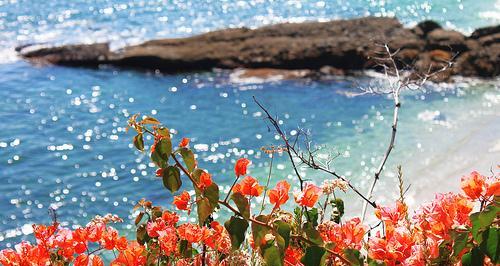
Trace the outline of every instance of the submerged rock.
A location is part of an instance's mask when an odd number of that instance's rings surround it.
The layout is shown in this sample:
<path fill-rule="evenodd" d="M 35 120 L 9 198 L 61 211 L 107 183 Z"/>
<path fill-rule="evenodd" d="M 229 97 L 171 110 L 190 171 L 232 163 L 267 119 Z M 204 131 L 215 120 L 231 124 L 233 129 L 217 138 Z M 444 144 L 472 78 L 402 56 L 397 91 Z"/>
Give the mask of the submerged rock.
<path fill-rule="evenodd" d="M 85 45 L 67 45 L 58 47 L 35 49 L 19 48 L 19 52 L 22 57 L 33 62 L 75 66 L 97 66 L 101 64 L 107 64 L 124 67 L 158 70 L 165 72 L 180 72 L 206 70 L 214 68 L 234 69 L 238 68 L 255 69 L 264 68 L 260 71 L 247 71 L 245 75 L 252 72 L 258 76 L 270 74 L 272 69 L 291 70 L 309 70 L 305 72 L 289 72 L 283 76 L 298 77 L 312 77 L 326 73 L 343 74 L 351 71 L 380 68 L 374 59 L 381 50 L 380 44 L 387 43 L 392 50 L 400 49 L 397 57 L 399 65 L 414 64 L 418 70 L 423 72 L 429 69 L 438 69 L 452 59 L 456 62 L 453 68 L 440 75 L 439 79 L 446 79 L 452 75 L 494 77 L 500 73 L 499 55 L 500 49 L 498 26 L 476 30 L 470 38 L 456 31 L 442 29 L 437 23 L 430 21 L 422 22 L 412 29 L 404 28 L 398 19 L 367 17 L 355 19 L 323 22 L 285 23 L 258 28 L 254 30 L 245 28 L 219 30 L 186 38 L 152 40 L 139 45 L 129 46 L 117 51 L 110 51 L 109 45 L 104 43 Z"/>

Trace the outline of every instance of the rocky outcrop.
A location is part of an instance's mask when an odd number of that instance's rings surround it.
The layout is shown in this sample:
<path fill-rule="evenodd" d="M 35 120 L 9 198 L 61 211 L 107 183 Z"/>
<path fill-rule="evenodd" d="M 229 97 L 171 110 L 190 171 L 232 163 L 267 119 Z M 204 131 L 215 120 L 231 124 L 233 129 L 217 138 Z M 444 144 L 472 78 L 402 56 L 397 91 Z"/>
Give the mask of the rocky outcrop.
<path fill-rule="evenodd" d="M 430 68 L 438 69 L 449 60 L 455 61 L 454 67 L 441 75 L 444 80 L 451 75 L 494 77 L 500 74 L 500 40 L 499 26 L 479 29 L 470 36 L 465 36 L 459 32 L 444 29 L 437 23 L 430 21 L 419 23 L 415 28 L 405 28 L 397 19 L 368 17 L 356 19 L 325 22 L 287 23 L 268 26 L 253 30 L 244 28 L 221 30 L 186 38 L 152 40 L 139 45 L 126 47 L 117 51 L 110 51 L 109 46 L 103 43 L 87 45 L 69 45 L 58 47 L 37 49 L 19 48 L 21 57 L 34 62 L 74 66 L 97 66 L 101 64 L 110 64 L 116 66 L 160 70 L 164 72 L 179 72 L 205 70 L 215 68 L 236 69 L 234 68 L 299 70 L 304 69 L 322 74 L 326 72 L 336 74 L 365 69 L 375 69 L 379 67 L 375 59 L 382 48 L 378 45 L 387 43 L 392 50 L 399 50 L 397 57 L 400 66 L 413 65 L 417 70 L 426 71 Z"/>

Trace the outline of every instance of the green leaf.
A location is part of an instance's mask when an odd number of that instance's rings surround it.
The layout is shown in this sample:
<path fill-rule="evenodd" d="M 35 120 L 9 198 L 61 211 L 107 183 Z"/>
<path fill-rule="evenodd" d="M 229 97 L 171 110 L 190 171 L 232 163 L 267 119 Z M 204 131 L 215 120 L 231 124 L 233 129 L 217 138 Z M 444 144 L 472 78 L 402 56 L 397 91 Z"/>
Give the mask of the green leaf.
<path fill-rule="evenodd" d="M 172 144 L 170 139 L 168 138 L 161 138 L 156 145 L 156 147 L 155 151 L 157 151 L 159 155 L 163 160 L 168 161 L 168 159 L 172 152 Z"/>
<path fill-rule="evenodd" d="M 239 249 L 241 244 L 245 239 L 245 234 L 248 227 L 248 222 L 244 219 L 235 216 L 231 216 L 230 220 L 226 221 L 224 225 L 230 236 L 232 248 L 233 250 L 237 250 Z"/>
<path fill-rule="evenodd" d="M 180 151 L 181 155 L 186 166 L 188 171 L 191 172 L 195 169 L 196 163 L 194 156 L 194 154 L 190 149 L 186 148 L 181 148 Z"/>
<path fill-rule="evenodd" d="M 284 239 L 284 248 L 288 247 L 290 238 L 291 227 L 292 226 L 287 223 L 282 221 L 276 221 L 274 224 L 277 229 L 277 233 Z"/>
<path fill-rule="evenodd" d="M 353 249 L 344 249 L 344 254 L 346 259 L 354 266 L 360 266 L 364 265 L 364 257 L 360 252 L 359 250 Z"/>
<path fill-rule="evenodd" d="M 306 217 L 310 223 L 311 221 L 312 223 L 315 228 L 318 224 L 318 218 L 319 216 L 317 208 L 313 208 L 309 210 L 306 210 L 307 214 Z"/>
<path fill-rule="evenodd" d="M 282 266 L 283 264 L 283 259 L 281 256 L 279 249 L 275 246 L 270 246 L 266 248 L 265 248 L 263 252 L 263 257 L 266 264 L 264 265 L 269 266 Z"/>
<path fill-rule="evenodd" d="M 462 256 L 462 265 L 465 266 L 474 266 L 483 265 L 484 258 L 484 254 L 476 247 L 474 247 L 471 251 L 467 253 Z"/>
<path fill-rule="evenodd" d="M 161 123 L 156 119 L 152 117 L 146 117 L 140 122 L 143 124 L 148 124 L 157 125 Z"/>
<path fill-rule="evenodd" d="M 500 249 L 499 251 L 500 245 L 499 246 L 500 237 L 499 239 L 500 229 L 498 228 L 490 227 L 489 229 L 483 232 L 482 237 L 483 240 L 480 245 L 480 250 L 484 253 L 492 260 L 493 264 L 498 265 L 500 262 Z"/>
<path fill-rule="evenodd" d="M 171 139 L 170 138 L 170 133 L 168 128 L 164 127 L 161 127 L 156 130 L 156 131 L 159 135 L 165 138 Z"/>
<path fill-rule="evenodd" d="M 134 223 L 136 226 L 141 222 L 143 217 L 144 217 L 145 213 L 141 211 L 136 217 L 135 221 L 134 222 Z"/>
<path fill-rule="evenodd" d="M 240 193 L 233 193 L 231 196 L 231 198 L 235 203 L 239 211 L 242 215 L 244 218 L 248 219 L 250 216 L 250 207 L 248 199 Z"/>
<path fill-rule="evenodd" d="M 163 183 L 165 187 L 173 193 L 177 191 L 178 191 L 182 184 L 182 182 L 180 178 L 180 171 L 177 167 L 173 166 L 169 166 L 163 170 Z"/>
<path fill-rule="evenodd" d="M 193 252 L 192 245 L 186 240 L 181 240 L 179 245 L 179 249 L 180 253 L 184 258 L 188 258 L 192 257 Z"/>
<path fill-rule="evenodd" d="M 370 258 L 371 257 L 368 257 L 367 262 L 368 262 L 368 266 L 386 266 L 385 262 L 379 262 Z"/>
<path fill-rule="evenodd" d="M 254 222 L 252 222 L 251 226 L 254 243 L 256 247 L 260 247 L 264 241 L 263 241 L 266 234 L 270 233 L 270 229 L 267 227 Z M 267 223 L 269 219 L 269 216 L 265 215 L 260 215 L 254 218 L 254 219 L 260 222 Z"/>
<path fill-rule="evenodd" d="M 305 255 L 302 257 L 301 262 L 306 266 L 318 266 L 325 265 L 325 262 L 326 256 L 323 256 L 326 254 L 326 250 L 322 247 L 318 246 L 308 246 L 306 250 Z"/>
<path fill-rule="evenodd" d="M 136 230 L 136 239 L 139 244 L 144 245 L 150 238 L 148 234 L 147 235 L 146 224 L 142 224 L 138 226 Z"/>
<path fill-rule="evenodd" d="M 470 215 L 470 220 L 472 224 L 472 234 L 475 240 L 480 244 L 482 241 L 482 232 L 486 230 L 493 222 L 493 220 L 499 215 L 500 208 L 494 205 L 488 205 L 483 211 L 474 213 Z"/>
<path fill-rule="evenodd" d="M 134 135 L 133 142 L 134 146 L 140 151 L 144 151 L 144 144 L 143 135 L 144 134 L 140 133 L 135 136 Z"/>
<path fill-rule="evenodd" d="M 203 225 L 206 220 L 212 213 L 215 208 L 210 202 L 208 198 L 204 197 L 206 198 L 201 198 L 197 203 L 197 208 L 199 223 L 201 225 Z"/>
<path fill-rule="evenodd" d="M 321 245 L 323 244 L 323 240 L 320 234 L 315 228 L 315 227 L 311 225 L 311 223 L 307 222 L 309 223 L 305 223 L 303 227 L 303 231 L 304 231 L 308 239 L 313 243 L 317 245 Z"/>
<path fill-rule="evenodd" d="M 205 197 L 209 199 L 210 203 L 215 207 L 218 206 L 219 196 L 219 189 L 217 185 L 218 184 L 212 183 L 211 185 L 206 188 L 205 189 L 203 193 Z"/>
<path fill-rule="evenodd" d="M 341 219 L 344 214 L 344 203 L 342 199 L 338 198 L 336 199 L 331 201 L 332 207 L 334 207 L 334 211 L 332 213 L 331 218 L 334 222 L 339 223 Z"/>
<path fill-rule="evenodd" d="M 469 232 L 467 231 L 463 232 L 451 231 L 450 234 L 453 241 L 453 256 L 456 256 L 460 254 L 466 246 L 468 242 L 468 240 Z"/>
<path fill-rule="evenodd" d="M 155 149 L 151 154 L 151 159 L 159 168 L 163 168 L 167 167 L 167 160 L 161 157 L 157 149 Z"/>

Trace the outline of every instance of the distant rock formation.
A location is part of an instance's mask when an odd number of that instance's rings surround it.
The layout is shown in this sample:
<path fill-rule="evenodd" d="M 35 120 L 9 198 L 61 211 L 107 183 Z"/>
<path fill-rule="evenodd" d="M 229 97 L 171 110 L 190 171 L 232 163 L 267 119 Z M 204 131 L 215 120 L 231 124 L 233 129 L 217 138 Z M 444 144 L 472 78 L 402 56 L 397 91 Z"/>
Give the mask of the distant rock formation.
<path fill-rule="evenodd" d="M 419 71 L 440 68 L 444 62 L 452 59 L 455 63 L 453 67 L 439 77 L 443 81 L 453 75 L 485 77 L 497 77 L 500 73 L 500 26 L 477 29 L 468 37 L 456 31 L 444 29 L 434 21 L 423 21 L 413 28 L 405 28 L 396 18 L 382 18 L 368 17 L 363 18 L 325 22 L 285 23 L 262 27 L 254 30 L 243 28 L 219 30 L 187 38 L 151 40 L 139 45 L 129 46 L 117 51 L 110 51 L 108 44 L 104 43 L 85 45 L 66 45 L 58 47 L 35 49 L 28 47 L 17 47 L 20 56 L 35 63 L 47 63 L 60 65 L 93 67 L 103 64 L 125 67 L 158 70 L 165 72 L 182 72 L 208 70 L 214 68 L 233 69 L 237 68 L 258 69 L 266 70 L 252 72 L 269 74 L 269 69 L 302 70 L 308 76 L 349 73 L 355 71 L 378 68 L 373 56 L 382 49 L 378 44 L 388 44 L 392 50 L 400 49 L 397 58 L 401 65 L 412 65 Z"/>

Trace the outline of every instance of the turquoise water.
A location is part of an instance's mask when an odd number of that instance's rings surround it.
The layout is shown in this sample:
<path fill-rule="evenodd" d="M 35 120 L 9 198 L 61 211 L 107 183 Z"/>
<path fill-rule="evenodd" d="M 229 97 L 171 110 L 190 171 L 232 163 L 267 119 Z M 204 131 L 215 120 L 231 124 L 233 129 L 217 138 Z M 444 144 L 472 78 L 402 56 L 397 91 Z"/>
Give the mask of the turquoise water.
<path fill-rule="evenodd" d="M 325 147 L 321 153 L 340 153 L 334 164 L 336 169 L 362 188 L 368 182 L 384 150 L 390 131 L 391 102 L 385 96 L 375 95 L 348 97 L 345 92 L 353 92 L 358 84 L 367 84 L 373 77 L 338 79 L 320 82 L 306 81 L 283 81 L 253 84 L 235 83 L 226 71 L 172 75 L 162 75 L 106 68 L 95 70 L 51 66 L 36 67 L 15 58 L 11 48 L 18 44 L 33 42 L 66 43 L 111 40 L 115 47 L 156 37 L 184 36 L 224 27 L 255 26 L 276 22 L 344 18 L 366 15 L 397 15 L 408 25 L 426 18 L 432 18 L 467 33 L 474 27 L 498 23 L 499 4 L 494 1 L 321 1 L 190 1 L 186 2 L 176 1 L 97 1 L 87 5 L 84 1 L 0 1 L 0 47 L 3 57 L 0 69 L 0 180 L 0 249 L 29 236 L 31 223 L 50 222 L 47 210 L 50 206 L 57 208 L 59 219 L 71 226 L 84 223 L 94 215 L 111 212 L 127 218 L 134 202 L 144 197 L 166 206 L 172 199 L 155 175 L 146 155 L 135 152 L 130 143 L 133 135 L 124 132 L 128 117 L 135 113 L 156 116 L 181 136 L 192 137 L 192 145 L 198 152 L 200 165 L 213 173 L 215 180 L 226 188 L 232 181 L 232 163 L 241 156 L 248 156 L 254 163 L 251 173 L 264 183 L 269 159 L 259 151 L 261 147 L 279 143 L 251 98 L 255 96 L 283 121 L 286 130 L 290 135 L 299 128 L 310 129 L 316 143 Z M 382 200 L 392 200 L 397 192 L 393 187 L 395 165 L 402 164 L 411 187 L 409 201 L 429 199 L 433 192 L 456 189 L 458 176 L 474 168 L 486 171 L 500 159 L 500 90 L 498 81 L 475 81 L 447 85 L 445 89 L 431 86 L 424 92 L 405 94 L 397 145 L 376 195 Z M 273 169 L 273 181 L 291 177 L 291 169 L 284 156 L 278 156 Z M 318 184 L 327 177 L 301 168 L 306 176 Z M 360 203 L 349 193 L 347 203 L 358 211 Z M 132 226 L 125 222 L 122 229 L 126 230 Z"/>

